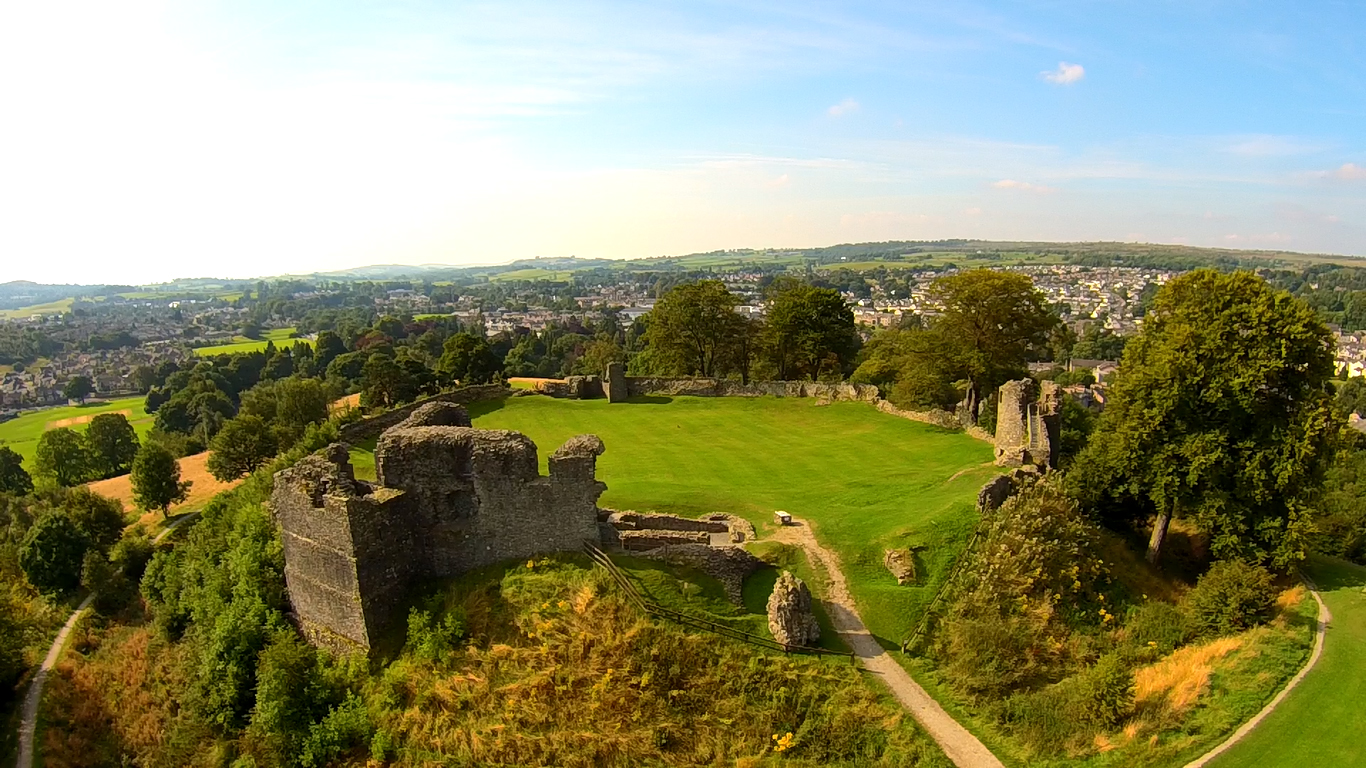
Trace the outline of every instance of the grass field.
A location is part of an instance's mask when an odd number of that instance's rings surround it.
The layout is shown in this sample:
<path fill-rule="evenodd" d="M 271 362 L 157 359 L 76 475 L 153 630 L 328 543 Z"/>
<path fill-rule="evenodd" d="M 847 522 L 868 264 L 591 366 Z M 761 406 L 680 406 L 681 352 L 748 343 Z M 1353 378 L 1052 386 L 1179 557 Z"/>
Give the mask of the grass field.
<path fill-rule="evenodd" d="M 1307 573 L 1318 583 L 1333 618 L 1325 638 L 1324 653 L 1315 667 L 1266 720 L 1227 753 L 1211 763 L 1211 768 L 1259 768 L 1266 765 L 1286 768 L 1366 765 L 1366 644 L 1366 568 L 1326 557 L 1312 557 L 1306 567 Z"/>
<path fill-rule="evenodd" d="M 721 510 L 748 518 L 762 529 L 771 527 L 773 510 L 784 510 L 812 522 L 817 536 L 840 554 L 852 590 L 870 630 L 893 647 L 911 625 L 976 524 L 975 497 L 982 483 L 993 474 L 991 446 L 961 434 L 888 416 L 858 402 L 821 406 L 809 399 L 735 398 L 649 398 L 626 404 L 609 404 L 604 400 L 574 401 L 532 396 L 475 405 L 471 410 L 476 427 L 519 430 L 539 445 L 543 472 L 547 456 L 568 438 L 579 433 L 597 433 L 607 446 L 597 475 L 609 486 L 600 503 L 607 508 L 667 512 L 693 516 Z M 927 578 L 920 586 L 899 586 L 881 564 L 885 548 L 911 545 Z M 373 459 L 362 445 L 353 455 L 358 475 L 373 477 Z"/>
<path fill-rule="evenodd" d="M 301 343 L 311 346 L 313 342 L 306 339 L 291 338 L 292 334 L 296 333 L 296 328 L 282 328 L 265 331 L 261 340 L 252 340 L 242 336 L 235 337 L 233 343 L 195 348 L 195 353 L 201 356 L 207 356 L 258 351 L 264 350 L 268 343 L 273 342 L 277 348 L 291 346 L 296 343 Z"/>
<path fill-rule="evenodd" d="M 187 500 L 171 507 L 171 513 L 176 513 L 197 509 L 218 493 L 235 487 L 241 480 L 225 483 L 218 481 L 207 470 L 208 451 L 179 459 L 181 479 L 192 482 Z M 121 501 L 129 512 L 135 510 L 130 475 L 123 475 L 87 484 L 91 490 L 101 495 Z M 151 526 L 163 518 L 158 511 L 143 516 L 140 521 Z"/>
<path fill-rule="evenodd" d="M 140 396 L 101 402 L 91 402 L 81 406 L 68 406 L 31 412 L 12 420 L 0 423 L 0 442 L 14 450 L 23 457 L 26 468 L 32 471 L 32 461 L 37 442 L 44 431 L 61 426 L 67 426 L 82 432 L 85 423 L 95 416 L 103 413 L 122 412 L 132 424 L 140 437 L 150 429 L 155 418 L 144 410 L 145 398 Z"/>
<path fill-rule="evenodd" d="M 58 315 L 69 311 L 74 301 L 71 297 L 57 301 L 8 310 L 0 310 L 0 319 L 16 319 L 27 318 L 33 315 Z"/>

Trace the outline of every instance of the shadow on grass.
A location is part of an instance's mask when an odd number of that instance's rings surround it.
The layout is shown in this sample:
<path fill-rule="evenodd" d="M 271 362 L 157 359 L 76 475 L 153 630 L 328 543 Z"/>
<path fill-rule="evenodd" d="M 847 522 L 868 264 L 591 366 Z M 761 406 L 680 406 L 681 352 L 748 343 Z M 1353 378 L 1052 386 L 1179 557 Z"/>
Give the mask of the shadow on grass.
<path fill-rule="evenodd" d="M 501 399 L 478 401 L 464 406 L 472 420 L 502 409 L 506 406 L 506 398 L 499 398 Z"/>
<path fill-rule="evenodd" d="M 1305 570 L 1321 591 L 1326 592 L 1366 587 L 1366 566 L 1357 565 L 1345 560 L 1321 555 L 1311 557 Z"/>
<path fill-rule="evenodd" d="M 647 395 L 645 396 L 638 396 L 629 398 L 624 402 L 635 404 L 668 404 L 673 402 L 673 397 Z"/>

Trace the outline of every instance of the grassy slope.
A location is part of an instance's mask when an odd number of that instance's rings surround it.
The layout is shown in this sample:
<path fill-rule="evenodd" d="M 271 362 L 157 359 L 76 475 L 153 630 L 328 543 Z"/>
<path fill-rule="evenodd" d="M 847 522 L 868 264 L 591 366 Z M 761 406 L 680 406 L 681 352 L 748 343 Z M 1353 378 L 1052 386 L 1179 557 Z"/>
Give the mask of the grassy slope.
<path fill-rule="evenodd" d="M 980 466 L 991 459 L 990 446 L 963 435 L 884 415 L 860 402 L 819 406 L 806 399 L 676 398 L 610 405 L 605 401 L 566 401 L 532 395 L 474 408 L 476 427 L 515 429 L 529 435 L 541 449 L 542 459 L 575 433 L 597 433 L 608 448 L 599 461 L 599 476 L 609 487 L 600 502 L 606 507 L 677 513 L 692 516 L 719 510 L 744 516 L 764 528 L 778 508 L 813 522 L 817 535 L 838 552 L 869 630 L 889 644 L 897 644 L 976 524 L 975 496 L 982 483 L 997 470 Z M 917 553 L 930 575 L 929 584 L 900 587 L 881 564 L 884 549 L 908 544 L 925 547 Z"/>
<path fill-rule="evenodd" d="M 311 346 L 313 342 L 306 339 L 290 338 L 296 332 L 296 328 L 282 328 L 265 331 L 260 340 L 252 340 L 242 336 L 235 337 L 233 343 L 195 348 L 195 353 L 201 356 L 208 356 L 235 353 L 250 352 L 264 350 L 268 342 L 274 342 L 276 347 L 291 346 L 296 343 L 302 343 Z"/>
<path fill-rule="evenodd" d="M 1315 557 L 1305 569 L 1321 588 L 1333 617 L 1320 661 L 1301 683 L 1264 722 L 1235 747 L 1212 763 L 1213 768 L 1239 768 L 1256 766 L 1303 767 L 1366 765 L 1366 712 L 1361 703 L 1366 700 L 1366 591 L 1366 568 L 1330 558 Z"/>
<path fill-rule="evenodd" d="M 132 411 L 128 418 L 140 437 L 152 427 L 154 417 L 144 411 L 145 397 L 140 396 L 87 404 L 82 406 L 69 406 L 30 412 L 12 420 L 0 423 L 0 442 L 14 450 L 23 457 L 26 469 L 33 471 L 32 461 L 38 439 L 46 429 L 48 423 L 71 418 L 97 415 L 103 413 L 125 410 Z M 84 431 L 85 424 L 71 426 L 77 431 Z"/>

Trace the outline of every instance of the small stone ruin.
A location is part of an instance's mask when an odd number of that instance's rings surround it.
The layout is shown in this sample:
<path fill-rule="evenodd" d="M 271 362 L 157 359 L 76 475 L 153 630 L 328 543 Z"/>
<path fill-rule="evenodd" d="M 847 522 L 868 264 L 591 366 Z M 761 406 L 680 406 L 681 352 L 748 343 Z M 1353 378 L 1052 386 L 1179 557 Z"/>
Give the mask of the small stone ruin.
<path fill-rule="evenodd" d="M 601 510 L 599 527 L 604 545 L 645 557 L 698 570 L 720 581 L 730 600 L 737 605 L 743 605 L 743 581 L 751 574 L 764 566 L 763 562 L 743 548 L 735 545 L 754 540 L 756 536 L 755 527 L 743 518 L 723 513 L 714 513 L 693 519 L 673 515 L 627 511 Z"/>
<path fill-rule="evenodd" d="M 777 642 L 789 646 L 813 646 L 820 640 L 820 628 L 812 609 L 812 596 L 805 582 L 785 570 L 775 582 L 774 588 L 767 604 L 768 624 L 770 631 Z"/>
<path fill-rule="evenodd" d="M 1036 384 L 1032 378 L 1006 382 L 999 390 L 995 444 L 995 462 L 997 466 L 1019 467 L 1025 465 L 1033 465 L 1046 470 L 1057 466 L 1062 391 L 1052 380 Z"/>
<path fill-rule="evenodd" d="M 897 581 L 899 585 L 915 584 L 917 578 L 915 565 L 913 556 L 909 548 L 893 548 L 885 551 L 884 558 L 884 565 Z"/>

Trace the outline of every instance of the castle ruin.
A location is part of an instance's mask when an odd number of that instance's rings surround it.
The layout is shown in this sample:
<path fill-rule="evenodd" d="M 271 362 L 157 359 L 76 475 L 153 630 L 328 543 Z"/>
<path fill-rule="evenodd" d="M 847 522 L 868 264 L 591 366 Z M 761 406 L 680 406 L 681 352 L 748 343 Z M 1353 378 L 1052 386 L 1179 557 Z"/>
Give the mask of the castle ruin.
<path fill-rule="evenodd" d="M 311 642 L 341 651 L 372 648 L 402 605 L 406 591 L 415 581 L 453 576 L 500 561 L 580 548 L 585 540 L 599 541 L 597 500 L 607 486 L 596 479 L 596 459 L 605 449 L 597 436 L 581 435 L 570 439 L 549 457 L 549 476 L 539 475 L 537 445 L 516 431 L 474 429 L 464 408 L 447 403 L 429 403 L 381 435 L 376 450 L 376 484 L 355 479 L 344 444 L 335 444 L 277 474 L 270 505 L 283 537 L 286 585 L 301 629 Z"/>
<path fill-rule="evenodd" d="M 1017 467 L 1031 464 L 1045 470 L 1057 466 L 1060 433 L 1061 391 L 1056 382 L 1048 381 L 1037 384 L 1032 378 L 1005 382 L 999 389 L 995 441 L 995 465 Z"/>

